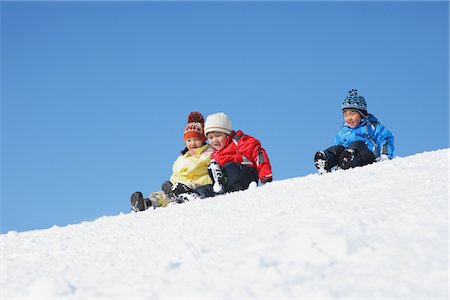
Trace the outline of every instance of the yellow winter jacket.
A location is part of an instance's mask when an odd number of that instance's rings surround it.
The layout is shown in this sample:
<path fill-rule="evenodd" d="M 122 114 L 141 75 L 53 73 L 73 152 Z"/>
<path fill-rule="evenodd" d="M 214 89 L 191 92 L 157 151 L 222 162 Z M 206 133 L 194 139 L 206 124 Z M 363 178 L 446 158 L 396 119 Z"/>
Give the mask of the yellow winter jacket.
<path fill-rule="evenodd" d="M 173 173 L 170 180 L 173 183 L 179 182 L 184 184 L 193 189 L 206 184 L 211 184 L 212 182 L 209 176 L 207 168 L 210 162 L 210 158 L 213 151 L 213 149 L 210 145 L 206 144 L 201 147 L 187 152 L 184 154 L 179 156 L 174 163 L 172 169 Z"/>

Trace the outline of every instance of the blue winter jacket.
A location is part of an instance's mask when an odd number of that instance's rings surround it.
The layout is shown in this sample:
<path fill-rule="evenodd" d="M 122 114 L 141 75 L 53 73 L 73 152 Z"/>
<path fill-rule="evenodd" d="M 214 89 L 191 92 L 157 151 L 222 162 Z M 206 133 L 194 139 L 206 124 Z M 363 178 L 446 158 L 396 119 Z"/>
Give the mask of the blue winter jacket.
<path fill-rule="evenodd" d="M 368 149 L 372 151 L 377 159 L 382 154 L 386 154 L 389 158 L 393 158 L 394 150 L 394 137 L 390 131 L 378 121 L 376 117 L 370 114 L 367 115 L 356 128 L 349 128 L 345 123 L 341 129 L 337 134 L 335 140 L 335 145 L 341 145 L 347 148 L 352 142 L 358 141 L 362 141 L 367 145 Z"/>

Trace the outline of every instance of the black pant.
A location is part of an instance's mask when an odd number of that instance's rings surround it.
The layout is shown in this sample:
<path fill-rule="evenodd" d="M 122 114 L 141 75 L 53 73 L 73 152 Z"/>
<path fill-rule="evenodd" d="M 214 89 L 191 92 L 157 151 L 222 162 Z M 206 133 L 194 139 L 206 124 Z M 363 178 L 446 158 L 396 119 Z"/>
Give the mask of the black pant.
<path fill-rule="evenodd" d="M 224 193 L 232 192 L 247 189 L 251 182 L 253 181 L 257 183 L 258 181 L 258 175 L 256 170 L 252 167 L 237 163 L 231 162 L 225 164 L 222 168 L 222 172 L 225 178 L 225 182 Z M 212 183 L 207 185 L 201 186 L 194 190 L 201 198 L 214 197 L 212 196 L 218 195 L 213 191 L 213 187 Z M 212 178 L 211 173 L 210 176 Z"/>
<path fill-rule="evenodd" d="M 328 164 L 328 170 L 339 164 L 341 159 L 341 155 L 345 149 L 353 149 L 359 157 L 356 166 L 363 166 L 375 162 L 375 156 L 372 151 L 370 151 L 365 143 L 361 141 L 355 141 L 346 148 L 340 145 L 334 146 L 328 148 L 324 151 L 327 158 Z"/>
<path fill-rule="evenodd" d="M 230 162 L 225 164 L 222 168 L 223 173 L 225 177 L 225 192 L 232 192 L 247 189 L 251 182 L 254 181 L 258 184 L 258 175 L 256 169 L 252 167 L 234 162 Z"/>

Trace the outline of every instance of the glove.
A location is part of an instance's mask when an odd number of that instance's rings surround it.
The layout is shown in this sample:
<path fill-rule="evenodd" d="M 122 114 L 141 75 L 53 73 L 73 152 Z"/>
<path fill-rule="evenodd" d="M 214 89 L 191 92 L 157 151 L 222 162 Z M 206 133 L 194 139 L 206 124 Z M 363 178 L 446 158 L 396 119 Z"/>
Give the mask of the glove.
<path fill-rule="evenodd" d="M 380 157 L 377 158 L 376 161 L 379 162 L 383 161 L 388 160 L 390 159 L 388 155 L 384 154 L 381 154 Z"/>
<path fill-rule="evenodd" d="M 271 180 L 273 180 L 271 176 L 270 177 L 266 177 L 260 178 L 260 180 L 261 184 L 265 184 L 271 182 L 273 181 Z"/>

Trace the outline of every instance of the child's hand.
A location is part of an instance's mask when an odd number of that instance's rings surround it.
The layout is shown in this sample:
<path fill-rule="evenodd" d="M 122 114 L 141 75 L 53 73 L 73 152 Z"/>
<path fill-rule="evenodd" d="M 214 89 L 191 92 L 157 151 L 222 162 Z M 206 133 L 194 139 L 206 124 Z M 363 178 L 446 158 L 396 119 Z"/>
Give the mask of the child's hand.
<path fill-rule="evenodd" d="M 384 154 L 381 154 L 380 157 L 379 157 L 375 160 L 379 162 L 382 161 L 388 160 L 390 159 L 388 155 Z"/>

